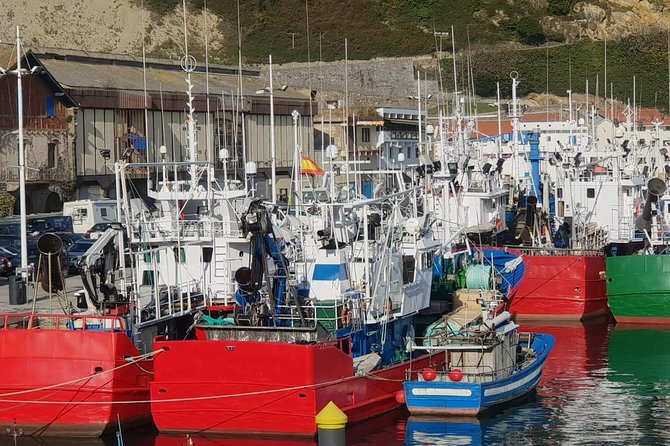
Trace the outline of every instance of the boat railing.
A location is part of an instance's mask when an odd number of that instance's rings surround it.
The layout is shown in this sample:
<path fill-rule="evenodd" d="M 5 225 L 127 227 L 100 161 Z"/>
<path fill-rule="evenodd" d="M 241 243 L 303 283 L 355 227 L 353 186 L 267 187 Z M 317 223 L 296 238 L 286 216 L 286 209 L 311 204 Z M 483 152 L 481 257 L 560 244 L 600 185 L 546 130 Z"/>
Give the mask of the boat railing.
<path fill-rule="evenodd" d="M 241 232 L 238 226 L 234 222 L 226 221 L 218 221 L 206 219 L 187 219 L 182 220 L 168 219 L 146 220 L 140 222 L 139 231 L 132 231 L 132 241 L 137 242 L 157 242 L 173 240 L 180 240 L 186 242 L 204 239 L 209 240 L 216 237 L 241 237 Z M 133 221 L 130 226 L 134 227 Z"/>
<path fill-rule="evenodd" d="M 507 246 L 504 248 L 512 249 L 526 256 L 544 256 L 548 255 L 559 256 L 577 256 L 600 257 L 604 256 L 604 252 L 600 249 L 570 248 L 535 247 L 525 247 Z"/>
<path fill-rule="evenodd" d="M 516 365 L 494 369 L 493 366 L 480 364 L 476 366 L 452 366 L 451 370 L 448 370 L 436 372 L 436 381 L 444 381 L 451 380 L 450 374 L 454 369 L 458 369 L 463 377 L 462 381 L 471 383 L 493 381 L 507 377 L 516 369 Z M 468 371 L 469 368 L 476 368 L 476 371 Z"/>
<path fill-rule="evenodd" d="M 200 288 L 202 284 L 197 278 L 192 280 L 183 281 L 178 284 L 165 286 L 158 289 L 152 294 L 152 300 L 140 311 L 136 312 L 136 321 L 138 325 L 152 324 L 158 321 L 193 312 L 204 307 L 206 304 L 203 292 Z"/>
<path fill-rule="evenodd" d="M 284 326 L 315 326 L 318 322 L 329 331 L 333 331 L 350 326 L 353 332 L 360 329 L 365 319 L 366 310 L 371 303 L 371 299 L 364 297 L 360 291 L 352 290 L 336 297 L 335 299 L 325 300 L 308 299 L 300 308 L 294 304 L 277 306 L 274 319 Z"/>
<path fill-rule="evenodd" d="M 352 355 L 351 342 L 351 338 L 341 338 L 339 339 L 328 340 L 316 342 L 316 347 L 321 349 L 326 348 L 336 348 L 342 351 L 347 354 Z"/>
<path fill-rule="evenodd" d="M 2 323 L 0 329 L 4 330 L 13 329 L 36 329 L 98 331 L 103 331 L 120 332 L 125 330 L 125 323 L 119 316 L 88 315 L 45 314 L 25 314 L 16 313 L 0 315 Z"/>

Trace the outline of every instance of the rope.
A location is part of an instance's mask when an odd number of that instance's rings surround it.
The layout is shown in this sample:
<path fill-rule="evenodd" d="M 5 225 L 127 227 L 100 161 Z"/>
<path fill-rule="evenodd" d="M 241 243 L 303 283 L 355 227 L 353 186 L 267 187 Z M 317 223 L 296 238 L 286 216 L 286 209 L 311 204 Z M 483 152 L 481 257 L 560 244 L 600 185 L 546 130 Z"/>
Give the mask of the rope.
<path fill-rule="evenodd" d="M 113 368 L 72 380 L 43 387 L 18 391 L 0 394 L 0 397 L 4 397 L 38 392 L 52 389 L 76 383 L 82 381 L 127 367 L 140 361 L 154 356 L 164 351 L 164 348 L 141 355 L 127 358 L 125 363 L 119 366 Z M 0 400 L 3 402 L 22 402 L 17 400 Z"/>
<path fill-rule="evenodd" d="M 346 377 L 316 384 L 310 384 L 266 390 L 229 394 L 225 394 L 194 397 L 174 398 L 155 400 L 135 400 L 113 401 L 25 401 L 9 399 L 0 399 L 0 402 L 5 403 L 39 404 L 52 405 L 56 404 L 67 405 L 100 405 L 117 404 L 115 405 L 158 403 L 173 403 L 195 401 L 202 401 L 219 399 L 234 398 L 288 392 L 306 389 L 323 387 L 362 377 L 368 379 L 382 381 L 403 382 L 405 379 L 398 379 L 379 377 L 368 375 Z M 30 391 L 14 392 L 14 394 L 25 393 Z M 0 394 L 1 398 L 12 394 Z M 159 353 L 164 350 L 157 350 L 154 354 Z M 50 386 L 42 389 L 47 389 L 55 386 Z M 109 371 L 115 370 L 111 368 Z"/>

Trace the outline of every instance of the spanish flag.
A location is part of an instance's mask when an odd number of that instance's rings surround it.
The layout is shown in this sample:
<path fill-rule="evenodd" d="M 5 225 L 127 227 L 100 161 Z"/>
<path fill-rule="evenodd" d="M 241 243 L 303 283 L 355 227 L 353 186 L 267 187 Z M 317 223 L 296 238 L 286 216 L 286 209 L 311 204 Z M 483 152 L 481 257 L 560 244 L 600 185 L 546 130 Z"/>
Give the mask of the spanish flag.
<path fill-rule="evenodd" d="M 302 156 L 301 163 L 301 173 L 305 174 L 314 175 L 324 175 L 324 172 L 320 165 L 313 160 L 306 156 Z"/>

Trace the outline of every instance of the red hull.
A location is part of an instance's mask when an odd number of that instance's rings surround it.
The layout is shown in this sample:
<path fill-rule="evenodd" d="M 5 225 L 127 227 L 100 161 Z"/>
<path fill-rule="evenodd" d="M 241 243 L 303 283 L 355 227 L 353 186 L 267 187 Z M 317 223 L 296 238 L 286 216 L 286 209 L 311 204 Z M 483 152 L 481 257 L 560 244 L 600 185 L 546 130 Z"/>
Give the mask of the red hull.
<path fill-rule="evenodd" d="M 305 345 L 243 341 L 156 341 L 155 347 L 170 349 L 156 357 L 154 380 L 151 384 L 152 416 L 159 431 L 222 434 L 313 436 L 316 432 L 315 415 L 331 400 L 347 414 L 350 423 L 360 421 L 400 407 L 395 397 L 406 377 L 406 369 L 419 370 L 431 364 L 440 364 L 439 357 L 435 356 L 399 364 L 374 373 L 367 377 L 353 375 L 353 360 L 333 343 Z"/>
<path fill-rule="evenodd" d="M 139 355 L 138 351 L 124 332 L 38 328 L 12 329 L 0 329 L 0 430 L 14 425 L 23 430 L 23 435 L 74 436 L 99 436 L 108 431 L 116 430 L 118 416 L 124 429 L 136 424 L 150 421 L 149 396 L 148 388 L 152 364 L 144 360 L 140 364 L 145 372 L 136 364 L 128 363 L 124 358 Z M 145 401 L 139 404 L 114 404 L 120 401 Z M 68 316 L 53 316 L 61 321 Z"/>
<path fill-rule="evenodd" d="M 523 260 L 525 270 L 522 280 L 513 292 L 511 302 L 510 311 L 516 320 L 536 321 L 557 320 L 585 320 L 609 315 L 605 279 L 600 276 L 605 270 L 605 257 L 598 255 L 530 255 L 523 254 Z"/>

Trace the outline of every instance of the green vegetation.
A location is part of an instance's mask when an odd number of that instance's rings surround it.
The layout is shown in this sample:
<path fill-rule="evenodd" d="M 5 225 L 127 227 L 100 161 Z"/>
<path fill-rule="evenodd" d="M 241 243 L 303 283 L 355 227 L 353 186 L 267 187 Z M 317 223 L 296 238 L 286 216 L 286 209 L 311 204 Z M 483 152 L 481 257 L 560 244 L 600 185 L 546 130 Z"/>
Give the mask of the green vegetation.
<path fill-rule="evenodd" d="M 525 17 L 520 19 L 516 27 L 520 42 L 530 45 L 542 45 L 545 41 L 545 37 L 543 29 L 538 20 L 530 17 Z"/>
<path fill-rule="evenodd" d="M 510 72 L 515 71 L 519 73 L 519 94 L 525 95 L 532 92 L 545 92 L 547 88 L 547 66 L 549 78 L 549 93 L 565 96 L 567 89 L 583 93 L 588 78 L 590 93 L 595 93 L 597 75 L 600 95 L 604 94 L 604 43 L 582 41 L 575 44 L 527 49 L 482 50 L 471 55 L 476 93 L 486 97 L 496 97 L 496 82 L 500 82 L 501 94 L 505 97 L 511 96 Z M 607 90 L 610 95 L 610 84 L 613 84 L 614 96 L 622 101 L 633 100 L 633 79 L 635 75 L 637 101 L 648 107 L 668 108 L 668 73 L 667 34 L 659 32 L 645 35 L 631 36 L 615 42 L 607 42 Z M 443 80 L 444 85 L 453 85 L 452 59 L 444 59 Z M 457 66 L 465 63 L 464 57 L 458 57 Z"/>
<path fill-rule="evenodd" d="M 400 0 L 347 0 L 333 1 L 297 0 L 207 0 L 208 9 L 221 18 L 220 29 L 225 34 L 224 49 L 219 53 L 209 53 L 212 62 L 237 63 L 237 6 L 239 2 L 242 33 L 242 53 L 246 63 L 265 63 L 270 53 L 276 63 L 292 61 L 341 60 L 345 57 L 345 38 L 348 43 L 348 57 L 353 60 L 435 53 L 440 45 L 446 53 L 451 53 L 451 36 L 436 37 L 433 32 L 450 32 L 453 24 L 456 38 L 456 51 L 462 55 L 469 45 L 473 51 L 471 58 L 477 92 L 482 96 L 495 97 L 496 82 L 500 82 L 503 95 L 510 96 L 509 73 L 514 70 L 519 72 L 520 94 L 545 91 L 547 87 L 547 62 L 549 67 L 549 91 L 562 96 L 570 88 L 576 92 L 583 92 L 588 78 L 591 92 L 595 90 L 597 74 L 600 94 L 604 92 L 604 43 L 581 41 L 572 45 L 544 46 L 546 41 L 562 41 L 561 29 L 545 34 L 539 20 L 550 14 L 570 22 L 577 19 L 572 10 L 578 0 Z M 613 82 L 615 96 L 622 100 L 632 97 L 633 75 L 637 78 L 637 95 L 644 105 L 668 107 L 666 34 L 651 34 L 625 38 L 608 44 L 608 83 Z M 144 0 L 145 6 L 151 8 L 153 21 L 159 22 L 166 13 L 180 7 L 182 0 Z M 179 54 L 182 42 L 175 38 L 156 50 L 152 55 Z M 451 60 L 445 60 L 444 85 L 453 85 Z M 203 44 L 192 40 L 189 45 L 196 57 L 202 57 Z M 205 0 L 186 0 L 191 8 L 203 9 Z M 529 46 L 522 49 L 513 49 L 505 42 L 518 42 Z M 309 57 L 307 40 L 306 2 L 309 7 Z M 463 73 L 464 57 L 459 57 L 457 71 Z M 598 0 L 584 0 L 588 2 L 603 4 Z M 291 33 L 296 33 L 294 48 Z"/>
<path fill-rule="evenodd" d="M 569 13 L 572 7 L 576 2 L 576 0 L 548 0 L 547 12 L 550 14 L 559 16 L 566 15 Z"/>
<path fill-rule="evenodd" d="M 533 45 L 542 44 L 545 38 L 538 20 L 547 14 L 547 8 L 536 0 L 351 0 L 329 1 L 303 0 L 239 0 L 242 31 L 242 53 L 247 62 L 266 62 L 269 53 L 277 63 L 292 61 L 304 61 L 308 59 L 307 40 L 306 2 L 309 6 L 309 58 L 318 61 L 320 49 L 324 60 L 340 60 L 344 58 L 344 39 L 348 39 L 348 54 L 350 59 L 364 59 L 434 53 L 439 43 L 433 32 L 449 32 L 453 24 L 458 49 L 467 47 L 468 35 L 472 44 L 488 44 L 504 41 L 517 41 Z M 221 28 L 225 35 L 224 53 L 211 55 L 212 59 L 222 62 L 233 62 L 237 60 L 237 0 L 208 0 L 207 7 L 222 19 Z M 158 23 L 166 13 L 180 7 L 181 0 L 144 0 L 144 5 L 152 10 L 152 20 Z M 186 0 L 191 8 L 203 9 L 205 0 Z M 574 0 L 552 0 L 549 5 L 562 1 L 571 5 Z M 442 45 L 451 48 L 450 37 Z M 296 33 L 294 49 L 291 33 Z"/>

